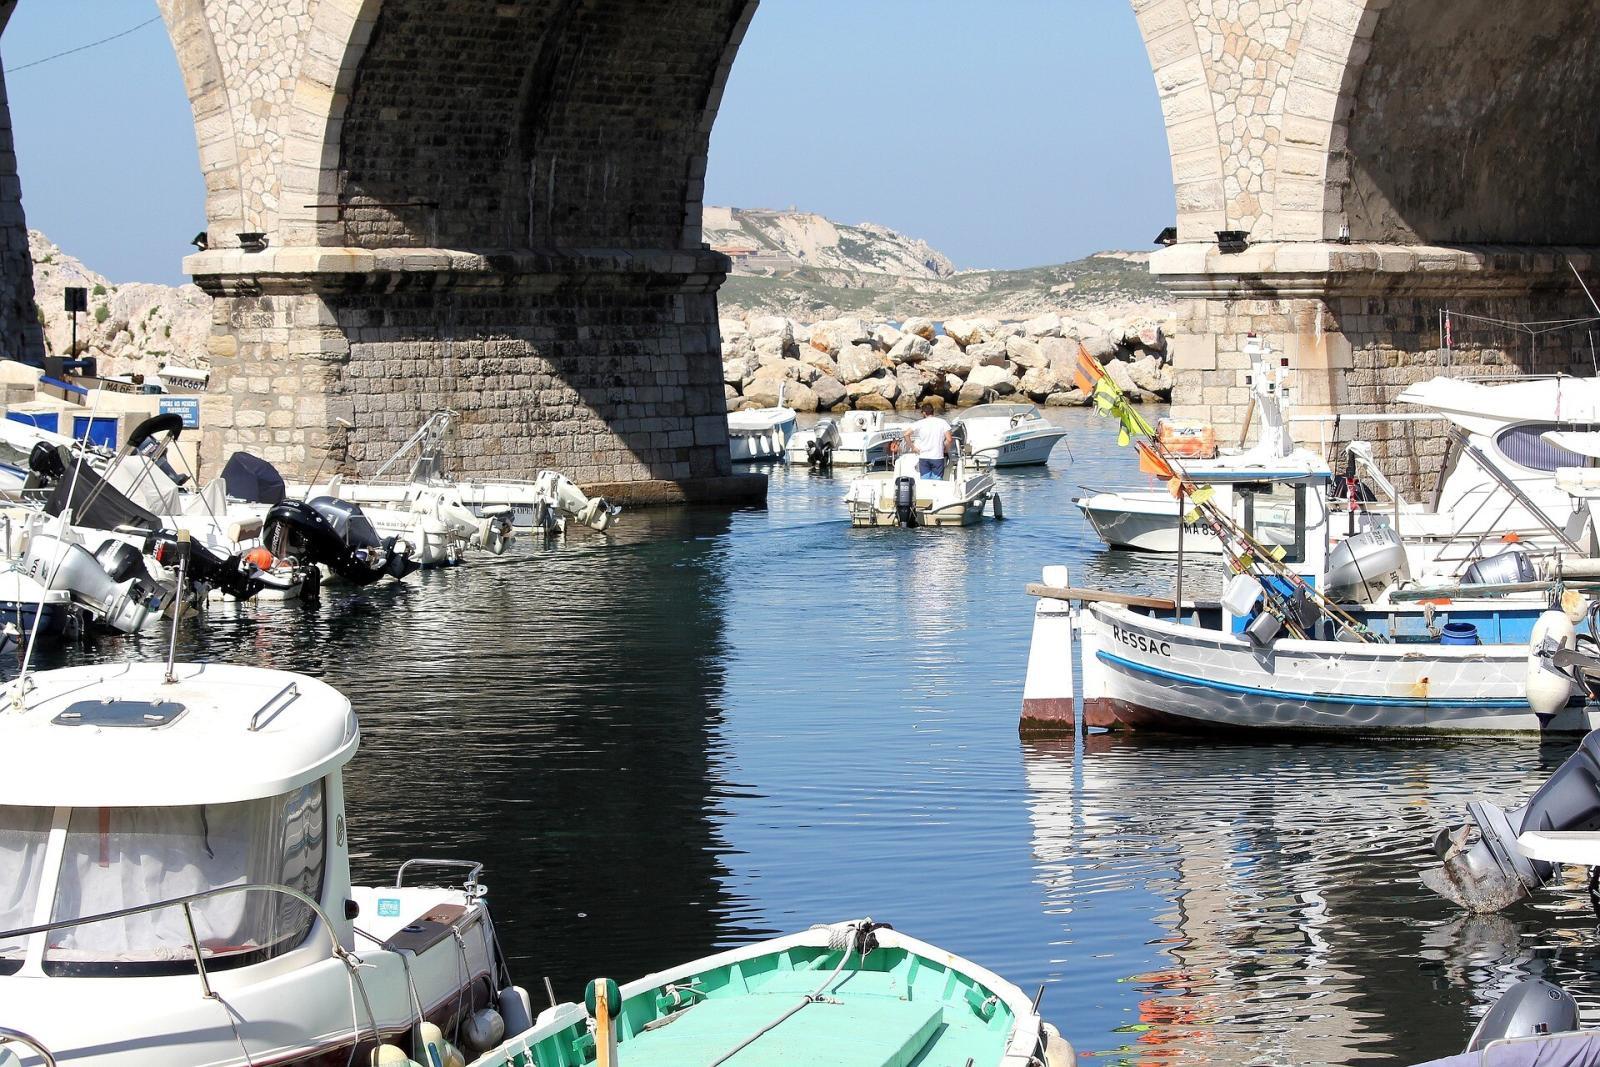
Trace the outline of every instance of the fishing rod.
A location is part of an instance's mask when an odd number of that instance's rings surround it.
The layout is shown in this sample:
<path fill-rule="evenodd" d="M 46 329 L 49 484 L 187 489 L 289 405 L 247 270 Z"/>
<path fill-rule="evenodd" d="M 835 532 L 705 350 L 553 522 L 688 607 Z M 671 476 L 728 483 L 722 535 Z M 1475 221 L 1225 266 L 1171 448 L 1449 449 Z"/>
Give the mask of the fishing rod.
<path fill-rule="evenodd" d="M 1136 443 L 1142 454 L 1151 461 L 1145 470 L 1166 477 L 1177 484 L 1176 496 L 1189 495 L 1193 501 L 1196 521 L 1203 518 L 1221 547 L 1229 565 L 1235 573 L 1255 572 L 1258 567 L 1288 585 L 1292 592 L 1285 594 L 1271 582 L 1262 583 L 1264 606 L 1297 637 L 1307 637 L 1293 602 L 1297 591 L 1364 642 L 1374 638 L 1364 625 L 1282 563 L 1282 546 L 1266 546 L 1210 500 L 1214 490 L 1195 481 L 1185 473 L 1181 462 L 1166 446 L 1152 426 L 1131 405 L 1123 392 L 1104 370 L 1080 345 L 1077 384 L 1093 396 L 1096 408 L 1104 414 L 1116 415 L 1122 425 L 1119 444 L 1129 444 L 1130 428 L 1144 438 Z M 1180 522 L 1189 521 L 1189 515 L 1179 515 Z"/>

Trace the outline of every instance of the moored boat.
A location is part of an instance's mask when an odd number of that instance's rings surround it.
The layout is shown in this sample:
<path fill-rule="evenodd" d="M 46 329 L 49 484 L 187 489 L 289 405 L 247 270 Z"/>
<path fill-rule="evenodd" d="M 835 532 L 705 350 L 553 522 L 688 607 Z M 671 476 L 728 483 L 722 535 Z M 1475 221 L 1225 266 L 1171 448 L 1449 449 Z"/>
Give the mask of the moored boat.
<path fill-rule="evenodd" d="M 965 429 L 968 443 L 973 455 L 998 467 L 1045 464 L 1058 441 L 1066 436 L 1066 430 L 1049 422 L 1035 405 L 1027 403 L 997 402 L 975 406 L 960 413 L 952 422 Z"/>
<path fill-rule="evenodd" d="M 1036 1004 L 1018 987 L 978 965 L 869 919 L 835 924 L 732 949 L 621 985 L 597 979 L 584 1002 L 555 1005 L 541 1013 L 534 1027 L 473 1062 L 473 1067 L 567 1067 L 595 1062 L 650 1065 L 861 1064 L 965 1064 L 971 1067 L 1067 1067 L 1076 1061 L 1070 1045 L 1038 1015 Z"/>
<path fill-rule="evenodd" d="M 28 1067 L 49 1062 L 101 1067 L 238 1067 L 265 1063 L 304 1065 L 363 1061 L 380 1043 L 415 1048 L 425 1020 L 468 1043 L 508 1017 L 526 1026 L 525 995 L 509 986 L 475 864 L 455 864 L 468 873 L 459 887 L 425 887 L 407 882 L 408 867 L 448 861 L 415 860 L 401 866 L 392 887 L 351 886 L 342 771 L 359 745 L 359 726 L 348 700 L 324 682 L 258 668 L 180 663 L 79 667 L 34 674 L 0 691 L 0 749 L 10 757 L 0 790 L 0 1049 L 0 1063 Z"/>
<path fill-rule="evenodd" d="M 766 408 L 753 408 L 728 413 L 727 421 L 730 452 L 734 462 L 749 462 L 773 460 L 783 457 L 789 439 L 795 430 L 797 415 L 795 411 L 782 405 L 781 392 L 778 405 Z"/>

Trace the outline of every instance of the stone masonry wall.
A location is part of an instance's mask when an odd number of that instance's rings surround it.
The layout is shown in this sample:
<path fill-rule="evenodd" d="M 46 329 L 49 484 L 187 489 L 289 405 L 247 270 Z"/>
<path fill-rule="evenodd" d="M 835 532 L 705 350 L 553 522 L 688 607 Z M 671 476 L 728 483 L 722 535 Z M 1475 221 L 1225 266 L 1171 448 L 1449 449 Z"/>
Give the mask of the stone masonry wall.
<path fill-rule="evenodd" d="M 0 72 L 0 357 L 39 363 L 44 355 L 43 331 L 37 316 L 25 217 L 4 77 Z M 13 1 L 0 5 L 0 31 L 4 26 L 15 6 Z"/>
<path fill-rule="evenodd" d="M 1597 372 L 1590 340 L 1600 349 L 1600 324 L 1531 337 L 1527 333 L 1457 318 L 1452 323 L 1452 348 L 1443 348 L 1439 314 L 1443 305 L 1460 314 L 1518 322 L 1589 318 L 1595 312 L 1580 294 L 1530 294 L 1514 297 L 1471 296 L 1447 300 L 1435 297 L 1333 296 L 1323 299 L 1248 299 L 1187 301 L 1179 312 L 1179 328 L 1189 340 L 1178 363 L 1173 415 L 1212 420 L 1223 443 L 1237 444 L 1250 403 L 1245 342 L 1252 331 L 1267 340 L 1295 368 L 1296 411 L 1363 415 L 1412 409 L 1394 402 L 1405 387 L 1441 374 L 1461 378 L 1504 378 L 1518 375 L 1567 373 L 1591 376 Z M 1364 440 L 1372 443 L 1381 467 L 1409 494 L 1427 493 L 1449 447 L 1440 422 L 1399 422 L 1296 426 L 1296 438 L 1307 445 Z M 1208 334 L 1214 357 L 1196 356 L 1194 341 Z"/>
<path fill-rule="evenodd" d="M 466 275 L 391 272 L 317 276 L 314 291 L 255 292 L 261 279 L 207 279 L 217 291 L 212 345 L 213 387 L 232 400 L 209 414 L 202 462 L 217 464 L 230 448 L 248 449 L 302 477 L 317 470 L 368 476 L 434 412 L 447 407 L 459 413 L 446 461 L 454 472 L 477 478 L 526 479 L 545 466 L 560 469 L 582 484 L 717 479 L 730 474 L 713 274 L 500 273 L 491 271 Z M 311 288 L 306 278 L 268 279 L 266 289 Z"/>

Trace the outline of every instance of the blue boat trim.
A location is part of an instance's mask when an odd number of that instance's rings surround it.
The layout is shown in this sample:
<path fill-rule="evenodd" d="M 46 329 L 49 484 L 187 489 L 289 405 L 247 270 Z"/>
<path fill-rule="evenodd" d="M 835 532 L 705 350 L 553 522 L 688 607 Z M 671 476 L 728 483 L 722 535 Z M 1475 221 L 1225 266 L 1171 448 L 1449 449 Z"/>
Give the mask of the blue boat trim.
<path fill-rule="evenodd" d="M 1345 696 L 1299 693 L 1250 687 L 1207 680 L 1161 669 L 1147 664 L 1129 660 L 1111 653 L 1100 651 L 1095 654 L 1101 661 L 1165 679 L 1222 691 L 1264 698 L 1277 698 L 1316 703 L 1328 703 L 1367 706 L 1434 708 L 1466 707 L 1471 708 L 1506 708 L 1529 710 L 1525 701 L 1507 701 L 1489 698 L 1462 698 L 1445 700 L 1351 695 Z"/>

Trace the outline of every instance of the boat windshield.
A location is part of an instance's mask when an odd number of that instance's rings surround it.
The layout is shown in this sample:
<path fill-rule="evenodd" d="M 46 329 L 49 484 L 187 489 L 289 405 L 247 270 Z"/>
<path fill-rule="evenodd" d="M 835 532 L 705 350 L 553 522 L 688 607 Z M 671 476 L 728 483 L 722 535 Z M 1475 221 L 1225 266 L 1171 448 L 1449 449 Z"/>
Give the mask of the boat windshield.
<path fill-rule="evenodd" d="M 46 849 L 53 812 L 50 808 L 0 805 L 0 931 L 25 927 L 34 924 L 36 903 L 44 867 Z M 12 973 L 21 966 L 26 948 L 26 938 L 9 938 L 0 933 L 0 974 Z"/>
<path fill-rule="evenodd" d="M 325 867 L 324 787 L 319 780 L 281 796 L 236 803 L 166 807 L 74 808 L 68 817 L 62 860 L 55 883 L 52 922 L 108 912 L 251 882 L 285 885 L 317 898 Z M 193 970 L 190 936 L 182 907 L 171 907 L 51 931 L 43 964 L 47 975 L 157 975 Z M 195 932 L 209 967 L 239 966 L 277 956 L 302 943 L 315 917 L 308 905 L 281 894 L 249 891 L 199 900 L 192 908 Z M 0 837 L 0 862 L 21 869 L 20 850 Z M 30 925 L 32 914 L 15 924 L 0 910 L 0 928 Z M 6 876 L 7 866 L 3 894 L 15 894 L 18 880 Z M 12 898 L 0 894 L 0 909 Z"/>
<path fill-rule="evenodd" d="M 1038 410 L 1034 405 L 1015 403 L 990 403 L 973 406 L 960 415 L 963 420 L 990 418 L 1009 418 L 1019 416 L 1037 416 Z"/>

